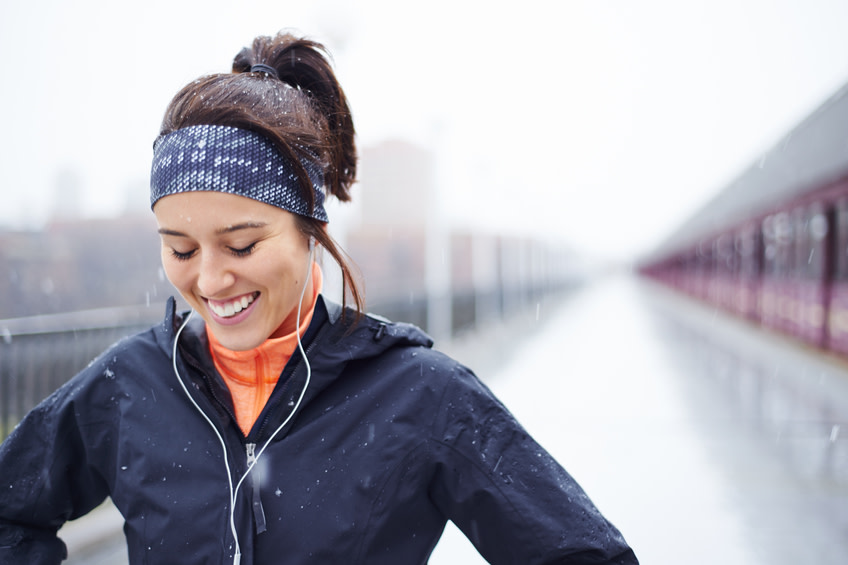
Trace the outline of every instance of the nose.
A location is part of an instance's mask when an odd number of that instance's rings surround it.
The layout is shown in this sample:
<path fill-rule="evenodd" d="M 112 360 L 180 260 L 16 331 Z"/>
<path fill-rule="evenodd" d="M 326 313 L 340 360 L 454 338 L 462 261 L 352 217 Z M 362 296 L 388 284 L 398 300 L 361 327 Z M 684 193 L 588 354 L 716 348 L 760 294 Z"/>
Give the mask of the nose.
<path fill-rule="evenodd" d="M 235 283 L 236 278 L 226 259 L 219 254 L 213 252 L 209 253 L 202 253 L 199 262 L 199 270 L 196 283 L 198 290 L 202 296 L 209 298 L 213 298 L 223 293 Z"/>

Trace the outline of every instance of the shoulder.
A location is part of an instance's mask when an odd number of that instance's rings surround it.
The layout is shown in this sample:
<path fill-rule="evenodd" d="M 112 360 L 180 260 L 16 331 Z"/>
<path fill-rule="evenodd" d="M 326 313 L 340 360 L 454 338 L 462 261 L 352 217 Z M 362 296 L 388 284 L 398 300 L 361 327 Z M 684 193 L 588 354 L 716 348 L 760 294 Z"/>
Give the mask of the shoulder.
<path fill-rule="evenodd" d="M 160 376 L 171 367 L 170 358 L 157 342 L 156 333 L 159 329 L 155 326 L 145 330 L 119 339 L 88 363 L 88 365 L 71 378 L 47 399 L 48 404 L 56 402 L 90 406 L 92 412 L 98 411 L 95 407 L 106 405 L 105 400 L 118 399 L 132 395 L 135 391 L 148 388 L 163 380 Z"/>
<path fill-rule="evenodd" d="M 418 344 L 399 344 L 384 351 L 369 362 L 366 366 L 383 386 L 396 390 L 397 394 L 401 394 L 415 398 L 424 405 L 429 405 L 438 412 L 449 411 L 468 405 L 468 395 L 485 399 L 495 399 L 488 388 L 471 369 L 442 351 Z"/>
<path fill-rule="evenodd" d="M 157 326 L 148 329 L 122 338 L 115 342 L 89 364 L 84 373 L 96 372 L 108 366 L 135 367 L 149 366 L 158 362 L 169 362 L 169 357 L 156 341 Z"/>
<path fill-rule="evenodd" d="M 166 305 L 164 318 L 159 322 L 147 328 L 119 339 L 107 348 L 95 358 L 88 365 L 78 376 L 82 378 L 89 378 L 93 375 L 98 375 L 116 368 L 124 370 L 134 369 L 144 373 L 160 365 L 170 365 L 173 345 L 178 329 L 189 318 L 188 313 L 177 314 L 175 299 L 169 298 Z"/>

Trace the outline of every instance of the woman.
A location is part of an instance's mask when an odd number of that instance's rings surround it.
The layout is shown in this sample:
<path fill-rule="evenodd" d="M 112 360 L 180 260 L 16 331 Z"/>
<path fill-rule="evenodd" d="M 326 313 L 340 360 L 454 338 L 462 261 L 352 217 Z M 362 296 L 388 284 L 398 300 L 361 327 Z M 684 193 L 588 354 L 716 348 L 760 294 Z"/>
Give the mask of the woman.
<path fill-rule="evenodd" d="M 320 45 L 288 35 L 258 38 L 235 58 L 232 73 L 203 77 L 185 87 L 169 104 L 155 148 L 151 176 L 151 203 L 162 239 L 162 260 L 167 276 L 192 308 L 192 314 L 177 314 L 171 299 L 163 324 L 120 342 L 32 411 L 0 448 L 0 563 L 53 564 L 65 558 L 65 546 L 56 536 L 59 526 L 90 511 L 109 496 L 124 516 L 130 563 L 230 564 L 313 563 L 426 563 L 448 519 L 456 523 L 491 563 L 637 563 L 618 531 L 600 515 L 580 487 L 524 430 L 469 370 L 431 348 L 431 340 L 417 328 L 361 314 L 362 300 L 343 255 L 326 232 L 325 193 L 347 201 L 356 170 L 354 130 L 347 102 Z M 335 304 L 321 296 L 322 273 L 313 258 L 318 246 L 339 262 L 350 307 Z"/>

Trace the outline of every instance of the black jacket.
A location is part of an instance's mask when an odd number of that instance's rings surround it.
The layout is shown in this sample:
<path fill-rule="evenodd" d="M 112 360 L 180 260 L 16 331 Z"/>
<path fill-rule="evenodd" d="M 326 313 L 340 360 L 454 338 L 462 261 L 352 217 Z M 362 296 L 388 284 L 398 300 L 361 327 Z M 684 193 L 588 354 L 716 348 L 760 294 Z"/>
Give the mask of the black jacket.
<path fill-rule="evenodd" d="M 275 437 L 243 482 L 251 449 L 256 456 L 272 433 L 289 416 L 303 389 L 308 369 L 296 350 L 269 401 L 247 439 L 236 425 L 229 393 L 211 362 L 201 319 L 192 320 L 179 337 L 176 363 L 171 355 L 180 320 L 171 301 L 164 323 L 118 343 L 34 409 L 0 447 L 0 564 L 58 564 L 66 549 L 55 533 L 65 521 L 82 516 L 110 496 L 124 518 L 131 564 L 233 564 L 236 529 L 242 565 L 288 563 L 403 564 L 426 563 L 449 518 L 462 530 L 490 563 L 637 563 L 618 531 L 602 517 L 578 485 L 522 428 L 494 396 L 468 369 L 430 348 L 431 340 L 417 328 L 366 316 L 353 328 L 339 307 L 321 299 L 304 340 L 311 368 L 310 383 L 295 415 Z M 235 510 L 231 518 L 230 490 L 236 490 Z M 176 369 L 197 407 L 192 404 L 177 377 Z"/>

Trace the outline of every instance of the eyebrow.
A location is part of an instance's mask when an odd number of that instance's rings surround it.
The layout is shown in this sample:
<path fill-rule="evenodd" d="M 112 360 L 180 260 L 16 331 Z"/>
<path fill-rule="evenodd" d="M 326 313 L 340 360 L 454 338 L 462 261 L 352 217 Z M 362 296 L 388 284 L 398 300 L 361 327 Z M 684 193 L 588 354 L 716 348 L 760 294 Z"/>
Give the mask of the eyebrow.
<path fill-rule="evenodd" d="M 221 235 L 247 229 L 253 229 L 266 227 L 268 225 L 263 222 L 247 222 L 239 224 L 231 225 L 216 230 L 216 235 Z M 159 234 L 180 237 L 189 237 L 184 233 L 179 231 L 166 228 L 160 228 L 158 231 Z"/>

